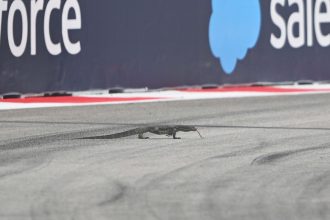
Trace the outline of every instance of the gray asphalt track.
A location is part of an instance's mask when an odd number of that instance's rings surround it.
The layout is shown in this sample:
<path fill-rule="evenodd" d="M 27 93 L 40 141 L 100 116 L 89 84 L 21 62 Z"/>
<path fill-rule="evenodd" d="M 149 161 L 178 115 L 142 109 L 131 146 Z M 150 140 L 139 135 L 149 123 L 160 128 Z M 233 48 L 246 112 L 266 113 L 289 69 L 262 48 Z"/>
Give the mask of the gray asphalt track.
<path fill-rule="evenodd" d="M 75 107 L 4 111 L 0 111 L 0 219 L 41 219 L 135 219 L 257 219 L 264 220 L 307 219 L 330 219 L 330 94 L 311 95 L 173 102 L 108 106 Z M 140 140 L 135 137 L 107 140 L 84 140 L 79 138 L 89 136 L 114 133 L 137 127 L 144 124 L 174 124 L 197 125 L 205 138 L 201 140 L 197 133 L 185 133 L 179 134 L 183 139 L 175 140 L 153 135 L 147 140 Z"/>

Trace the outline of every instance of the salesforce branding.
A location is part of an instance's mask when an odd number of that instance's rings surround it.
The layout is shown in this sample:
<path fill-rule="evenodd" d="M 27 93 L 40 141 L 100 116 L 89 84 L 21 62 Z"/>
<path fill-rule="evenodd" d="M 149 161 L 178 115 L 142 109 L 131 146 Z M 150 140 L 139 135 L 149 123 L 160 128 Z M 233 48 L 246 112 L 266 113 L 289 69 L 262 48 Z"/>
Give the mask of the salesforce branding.
<path fill-rule="evenodd" d="M 229 74 L 233 72 L 238 61 L 244 59 L 248 50 L 254 47 L 258 40 L 261 26 L 261 17 L 260 4 L 259 0 L 212 0 L 212 7 L 213 11 L 210 22 L 209 37 L 211 49 L 215 57 L 219 58 L 221 65 L 225 72 Z M 330 47 L 330 35 L 329 31 L 330 17 L 330 0 L 269 0 L 269 5 L 267 2 L 267 8 L 262 8 L 265 13 L 270 13 L 271 22 L 273 29 L 269 34 L 267 33 L 263 36 L 269 36 L 269 42 L 272 48 L 280 50 L 285 47 L 295 49 L 303 47 L 312 47 L 317 45 L 323 47 Z"/>
<path fill-rule="evenodd" d="M 249 49 L 254 47 L 258 39 L 261 26 L 261 14 L 259 0 L 212 0 L 212 8 L 213 10 L 210 22 L 209 33 L 209 39 L 212 52 L 215 57 L 219 58 L 221 65 L 226 73 L 229 74 L 233 72 L 238 61 L 244 59 Z"/>
<path fill-rule="evenodd" d="M 272 0 L 270 8 L 271 17 L 273 22 L 280 31 L 280 34 L 272 34 L 270 41 L 272 46 L 277 49 L 283 48 L 287 44 L 293 48 L 299 48 L 305 46 L 311 47 L 317 44 L 323 47 L 327 47 L 330 46 L 330 34 L 323 29 L 325 24 L 330 24 L 330 0 Z M 280 9 L 286 7 L 294 7 L 297 9 L 288 18 L 287 20 L 279 13 Z M 314 37 L 314 32 L 315 34 L 315 40 Z"/>
<path fill-rule="evenodd" d="M 36 40 L 37 32 L 36 27 L 37 19 L 43 19 L 43 31 L 45 46 L 51 55 L 60 55 L 65 48 L 68 53 L 73 54 L 78 54 L 81 50 L 80 41 L 74 42 L 70 41 L 70 30 L 74 30 L 81 29 L 81 15 L 80 6 L 77 0 L 65 0 L 63 5 L 60 0 L 50 0 L 45 4 L 46 1 L 42 0 L 30 0 L 29 3 L 25 3 L 21 0 L 14 0 L 10 5 L 10 1 L 4 0 L 0 0 L 0 45 L 1 43 L 1 35 L 7 32 L 8 38 L 8 43 L 11 53 L 16 57 L 20 57 L 25 53 L 29 38 L 30 48 L 29 54 L 33 55 L 37 55 L 37 38 Z M 61 16 L 61 23 L 62 31 L 61 29 L 62 42 L 54 42 L 51 35 L 50 28 L 51 19 L 55 12 L 60 12 Z M 16 25 L 20 25 L 21 35 L 18 40 L 16 36 L 15 29 L 17 29 Z M 2 31 L 2 23 L 6 15 L 7 19 L 7 30 Z M 69 18 L 69 14 L 74 13 L 74 18 Z M 15 22 L 17 19 L 21 19 L 20 22 Z M 42 14 L 42 17 L 37 15 Z M 30 6 L 29 10 L 26 9 Z M 62 49 L 62 43 L 63 41 L 63 48 Z M 28 10 L 30 13 L 28 16 Z"/>

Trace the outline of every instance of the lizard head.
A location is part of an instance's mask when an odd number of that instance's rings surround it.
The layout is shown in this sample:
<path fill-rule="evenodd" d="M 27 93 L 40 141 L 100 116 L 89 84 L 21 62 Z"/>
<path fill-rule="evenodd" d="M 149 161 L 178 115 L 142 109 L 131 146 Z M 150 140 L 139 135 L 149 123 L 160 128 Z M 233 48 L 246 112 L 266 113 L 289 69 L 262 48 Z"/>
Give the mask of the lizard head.
<path fill-rule="evenodd" d="M 180 126 L 176 126 L 177 130 L 184 132 L 197 131 L 196 127 L 192 126 L 182 126 L 178 125 Z"/>
<path fill-rule="evenodd" d="M 203 137 L 200 133 L 195 126 L 187 126 L 177 125 L 179 126 L 175 126 L 175 129 L 178 131 L 186 132 L 195 131 L 198 133 L 201 138 L 203 138 Z"/>

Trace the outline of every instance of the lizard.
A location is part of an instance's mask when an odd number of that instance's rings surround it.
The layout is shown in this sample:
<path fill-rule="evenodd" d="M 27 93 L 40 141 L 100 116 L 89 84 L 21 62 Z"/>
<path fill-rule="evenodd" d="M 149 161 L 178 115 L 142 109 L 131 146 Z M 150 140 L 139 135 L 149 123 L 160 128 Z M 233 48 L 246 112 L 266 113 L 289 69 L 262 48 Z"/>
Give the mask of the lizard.
<path fill-rule="evenodd" d="M 146 139 L 150 138 L 143 135 L 146 133 L 151 133 L 159 135 L 163 135 L 172 136 L 174 140 L 175 139 L 180 139 L 182 138 L 176 136 L 177 132 L 185 132 L 196 131 L 199 135 L 202 139 L 203 138 L 201 134 L 199 132 L 196 127 L 192 126 L 178 125 L 171 126 L 170 125 L 166 126 L 153 126 L 137 128 L 118 133 L 108 135 L 98 136 L 81 138 L 84 139 L 114 139 L 137 135 L 139 139 Z"/>

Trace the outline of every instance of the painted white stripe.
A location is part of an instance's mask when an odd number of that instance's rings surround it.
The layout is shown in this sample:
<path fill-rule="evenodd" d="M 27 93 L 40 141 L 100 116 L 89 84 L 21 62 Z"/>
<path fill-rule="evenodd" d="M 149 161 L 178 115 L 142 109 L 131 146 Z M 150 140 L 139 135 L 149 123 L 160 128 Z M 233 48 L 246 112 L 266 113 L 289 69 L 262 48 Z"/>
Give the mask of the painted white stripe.
<path fill-rule="evenodd" d="M 274 88 L 297 89 L 315 89 L 315 91 L 301 92 L 234 92 L 209 92 L 211 91 L 203 92 L 192 92 L 171 90 L 163 91 L 139 92 L 133 93 L 108 94 L 107 91 L 74 92 L 74 96 L 81 97 L 89 97 L 112 98 L 110 97 L 118 98 L 122 98 L 145 97 L 145 98 L 156 97 L 161 98 L 161 100 L 153 100 L 131 101 L 112 102 L 92 103 L 81 103 L 77 104 L 65 103 L 11 103 L 1 102 L 0 98 L 0 110 L 20 109 L 35 108 L 54 107 L 77 106 L 102 105 L 116 104 L 139 103 L 159 102 L 168 101 L 194 100 L 207 99 L 239 98 L 244 97 L 254 97 L 269 96 L 288 95 L 311 94 L 326 93 L 330 93 L 330 85 L 296 85 L 292 86 L 278 86 Z M 316 90 L 329 89 L 329 91 L 318 91 Z"/>

